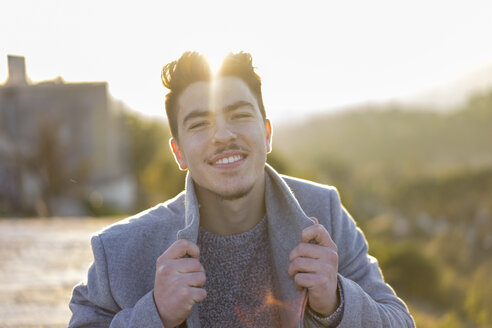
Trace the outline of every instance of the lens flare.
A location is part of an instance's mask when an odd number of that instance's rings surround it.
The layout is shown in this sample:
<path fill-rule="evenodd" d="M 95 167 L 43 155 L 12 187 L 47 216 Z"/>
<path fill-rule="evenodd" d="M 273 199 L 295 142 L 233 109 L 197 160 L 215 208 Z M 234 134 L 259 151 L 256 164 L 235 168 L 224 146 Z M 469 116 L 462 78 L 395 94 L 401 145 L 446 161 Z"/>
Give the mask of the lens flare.
<path fill-rule="evenodd" d="M 291 328 L 297 327 L 299 323 L 303 320 L 303 315 L 307 302 L 307 294 L 305 291 L 297 298 L 286 300 L 281 300 L 276 298 L 271 290 L 267 290 L 263 301 L 260 305 L 247 307 L 236 305 L 234 308 L 235 313 L 244 327 L 250 327 L 248 318 L 264 311 L 273 310 L 278 312 L 281 321 L 282 327 Z"/>

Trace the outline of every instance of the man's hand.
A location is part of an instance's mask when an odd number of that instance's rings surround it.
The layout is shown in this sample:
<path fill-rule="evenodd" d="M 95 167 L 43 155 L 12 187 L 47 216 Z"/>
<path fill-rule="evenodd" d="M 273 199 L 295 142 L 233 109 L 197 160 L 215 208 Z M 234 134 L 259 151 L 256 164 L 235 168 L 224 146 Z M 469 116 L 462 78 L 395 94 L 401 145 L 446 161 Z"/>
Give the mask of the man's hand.
<path fill-rule="evenodd" d="M 199 249 L 197 245 L 187 240 L 177 240 L 160 256 L 156 262 L 156 269 L 154 289 L 154 299 L 162 321 L 165 327 L 175 327 L 185 321 L 191 311 L 194 304 L 204 300 L 206 296 L 206 291 L 202 288 L 205 283 L 205 271 L 199 260 Z"/>
<path fill-rule="evenodd" d="M 339 304 L 337 289 L 337 281 L 338 263 L 337 246 L 332 240 L 324 226 L 320 225 L 316 218 L 310 218 L 316 223 L 302 231 L 301 242 L 290 254 L 289 259 L 291 263 L 288 270 L 289 275 L 293 278 L 298 289 L 306 288 L 308 292 L 308 302 L 312 310 L 326 317 L 332 314 L 337 308 Z"/>

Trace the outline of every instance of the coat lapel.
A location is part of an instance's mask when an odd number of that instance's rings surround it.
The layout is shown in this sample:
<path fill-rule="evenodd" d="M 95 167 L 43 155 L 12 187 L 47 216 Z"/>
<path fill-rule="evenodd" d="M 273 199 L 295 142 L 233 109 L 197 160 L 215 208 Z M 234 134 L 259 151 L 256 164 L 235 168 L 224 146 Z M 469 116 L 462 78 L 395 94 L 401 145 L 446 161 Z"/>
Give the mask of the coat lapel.
<path fill-rule="evenodd" d="M 177 239 L 186 239 L 196 244 L 197 243 L 199 227 L 200 223 L 199 218 L 199 207 L 194 190 L 193 182 L 189 173 L 189 171 L 186 177 L 185 196 L 185 227 L 177 233 Z M 198 304 L 195 304 L 192 309 L 189 316 L 186 320 L 187 327 L 193 328 L 197 328 L 201 327 L 199 320 Z"/>
<path fill-rule="evenodd" d="M 302 326 L 302 318 L 304 310 L 306 293 L 296 290 L 294 282 L 288 274 L 288 268 L 290 264 L 289 257 L 291 251 L 300 243 L 302 230 L 313 224 L 313 223 L 304 212 L 286 182 L 267 163 L 266 168 L 265 201 L 268 221 L 269 235 L 277 281 L 277 296 L 281 304 L 280 311 L 280 315 L 282 323 L 282 327 L 291 327 Z"/>
<path fill-rule="evenodd" d="M 200 222 L 199 213 L 199 207 L 194 189 L 194 185 L 189 172 L 186 177 L 185 194 L 185 227 L 177 233 L 177 239 L 186 239 L 195 243 L 197 242 Z"/>

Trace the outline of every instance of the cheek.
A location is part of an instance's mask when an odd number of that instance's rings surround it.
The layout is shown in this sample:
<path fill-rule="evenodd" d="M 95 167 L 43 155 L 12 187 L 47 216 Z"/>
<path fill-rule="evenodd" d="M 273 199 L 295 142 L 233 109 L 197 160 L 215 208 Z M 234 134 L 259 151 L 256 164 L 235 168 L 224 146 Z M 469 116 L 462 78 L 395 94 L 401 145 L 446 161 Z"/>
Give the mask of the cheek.
<path fill-rule="evenodd" d="M 204 135 L 197 135 L 193 138 L 187 139 L 184 148 L 182 149 L 183 155 L 183 156 L 187 162 L 192 162 L 193 160 L 197 160 L 203 153 L 205 148 L 206 140 L 206 136 Z"/>

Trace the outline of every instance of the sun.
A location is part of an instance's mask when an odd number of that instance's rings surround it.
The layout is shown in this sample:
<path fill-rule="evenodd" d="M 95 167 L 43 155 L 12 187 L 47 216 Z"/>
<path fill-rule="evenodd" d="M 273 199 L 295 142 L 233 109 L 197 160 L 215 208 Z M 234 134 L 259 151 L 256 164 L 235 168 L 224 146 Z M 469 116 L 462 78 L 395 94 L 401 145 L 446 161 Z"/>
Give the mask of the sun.
<path fill-rule="evenodd" d="M 207 51 L 208 50 L 203 51 L 203 53 L 207 59 L 209 63 L 211 69 L 214 74 L 219 68 L 223 60 L 227 53 L 226 51 L 222 51 L 217 49 L 210 49 Z"/>
<path fill-rule="evenodd" d="M 228 48 L 224 46 L 211 45 L 199 51 L 204 54 L 208 61 L 211 69 L 213 73 L 217 72 L 224 58 L 230 53 L 237 53 L 244 49 Z"/>
<path fill-rule="evenodd" d="M 214 74 L 219 68 L 222 61 L 224 57 L 224 55 L 215 53 L 216 54 L 205 53 L 205 55 L 209 63 L 211 69 Z"/>

